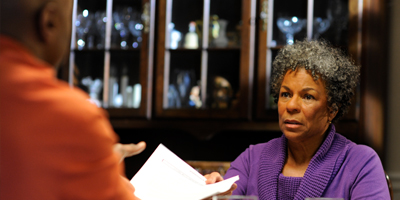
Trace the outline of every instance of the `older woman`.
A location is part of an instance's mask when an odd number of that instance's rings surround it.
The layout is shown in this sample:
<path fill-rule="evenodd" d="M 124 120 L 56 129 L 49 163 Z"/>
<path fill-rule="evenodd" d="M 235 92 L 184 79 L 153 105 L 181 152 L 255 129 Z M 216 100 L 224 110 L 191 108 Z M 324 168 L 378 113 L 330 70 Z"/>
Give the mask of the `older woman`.
<path fill-rule="evenodd" d="M 335 197 L 347 199 L 390 199 L 384 172 L 380 159 L 374 150 L 364 145 L 357 145 L 336 132 L 335 127 L 332 123 L 336 121 L 346 113 L 359 78 L 360 68 L 342 54 L 340 50 L 330 47 L 325 41 L 300 41 L 292 45 L 285 46 L 278 54 L 273 64 L 272 88 L 275 101 L 278 105 L 279 125 L 283 135 L 268 142 L 251 146 L 247 149 L 233 162 L 225 177 L 239 175 L 240 179 L 237 183 L 237 189 L 232 193 L 238 195 L 255 195 L 262 199 L 304 199 L 308 197 Z"/>

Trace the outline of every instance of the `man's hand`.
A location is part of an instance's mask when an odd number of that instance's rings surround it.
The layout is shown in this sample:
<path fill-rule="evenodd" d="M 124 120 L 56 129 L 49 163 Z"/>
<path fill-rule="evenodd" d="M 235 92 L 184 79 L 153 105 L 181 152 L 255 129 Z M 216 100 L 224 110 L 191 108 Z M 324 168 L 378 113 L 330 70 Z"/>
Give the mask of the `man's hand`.
<path fill-rule="evenodd" d="M 121 162 L 124 158 L 139 154 L 140 153 L 146 148 L 146 143 L 142 141 L 136 144 L 124 144 L 118 143 L 114 145 L 114 151 L 120 155 L 121 157 Z"/>
<path fill-rule="evenodd" d="M 208 174 L 204 176 L 207 180 L 206 179 L 206 184 L 212 184 L 224 180 L 221 175 L 217 172 L 213 172 L 210 174 Z M 222 193 L 218 194 L 218 196 L 232 195 L 232 192 L 237 188 L 237 184 L 235 183 L 234 183 L 229 190 L 226 191 Z"/>

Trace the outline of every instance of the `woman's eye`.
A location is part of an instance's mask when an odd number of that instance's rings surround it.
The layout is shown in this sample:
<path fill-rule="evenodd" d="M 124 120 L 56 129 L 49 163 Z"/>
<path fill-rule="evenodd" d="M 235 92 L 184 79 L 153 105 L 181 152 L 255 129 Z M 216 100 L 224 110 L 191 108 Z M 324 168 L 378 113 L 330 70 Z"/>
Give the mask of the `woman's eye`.
<path fill-rule="evenodd" d="M 307 100 L 309 100 L 316 99 L 311 95 L 307 94 L 303 97 Z"/>
<path fill-rule="evenodd" d="M 282 92 L 281 95 L 281 97 L 285 97 L 286 98 L 290 96 L 288 92 Z"/>

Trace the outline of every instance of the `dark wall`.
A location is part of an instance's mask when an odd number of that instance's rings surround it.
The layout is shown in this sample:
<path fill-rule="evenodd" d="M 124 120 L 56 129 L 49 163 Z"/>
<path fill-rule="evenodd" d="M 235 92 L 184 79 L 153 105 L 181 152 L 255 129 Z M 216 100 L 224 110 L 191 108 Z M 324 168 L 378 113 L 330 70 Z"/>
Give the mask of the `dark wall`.
<path fill-rule="evenodd" d="M 178 130 L 154 129 L 117 129 L 116 131 L 120 138 L 120 143 L 136 143 L 144 140 L 147 144 L 147 147 L 145 151 L 138 155 L 125 159 L 125 168 L 126 174 L 129 179 L 135 175 L 136 173 L 145 162 L 160 143 L 164 144 L 168 148 L 183 160 L 219 161 L 232 161 L 250 145 L 269 141 L 271 139 L 282 136 L 280 132 L 250 131 L 225 131 L 217 133 L 210 140 L 200 140 L 188 133 Z"/>

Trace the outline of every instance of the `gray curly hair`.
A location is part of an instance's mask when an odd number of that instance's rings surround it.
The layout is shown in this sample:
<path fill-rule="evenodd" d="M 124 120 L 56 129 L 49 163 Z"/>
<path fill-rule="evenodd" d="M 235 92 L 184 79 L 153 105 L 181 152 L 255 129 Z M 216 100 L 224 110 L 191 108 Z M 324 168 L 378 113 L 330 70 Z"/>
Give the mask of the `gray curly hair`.
<path fill-rule="evenodd" d="M 343 116 L 348 110 L 351 103 L 351 99 L 354 94 L 354 90 L 359 82 L 360 72 L 360 66 L 355 65 L 353 60 L 346 56 L 340 49 L 332 47 L 329 43 L 323 40 L 307 41 L 307 40 L 295 42 L 293 45 L 287 45 L 282 49 L 280 50 L 273 63 L 271 84 L 272 94 L 276 103 L 278 102 L 281 85 L 284 77 L 287 71 L 291 70 L 295 71 L 299 67 L 303 67 L 310 72 L 314 79 L 317 80 L 321 77 L 326 86 L 328 108 L 335 112 L 338 111 L 335 117 L 332 121 L 335 122 Z"/>

